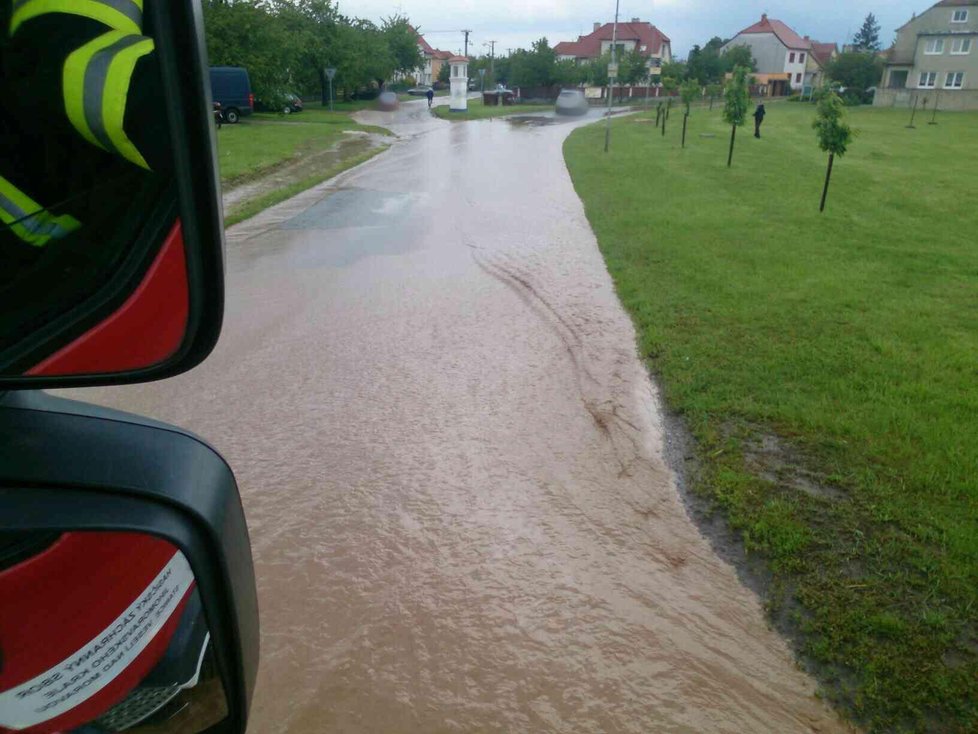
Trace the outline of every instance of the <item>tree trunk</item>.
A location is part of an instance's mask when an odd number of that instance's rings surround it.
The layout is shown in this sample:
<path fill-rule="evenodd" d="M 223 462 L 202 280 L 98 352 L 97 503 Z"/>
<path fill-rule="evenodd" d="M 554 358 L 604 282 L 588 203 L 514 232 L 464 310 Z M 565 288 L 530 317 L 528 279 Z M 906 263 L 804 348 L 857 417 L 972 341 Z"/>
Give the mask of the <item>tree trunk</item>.
<path fill-rule="evenodd" d="M 328 80 L 321 67 L 318 72 L 321 84 L 321 105 L 324 107 L 328 106 L 329 102 L 328 95 Z"/>
<path fill-rule="evenodd" d="M 685 148 L 685 144 L 686 136 L 687 129 L 688 113 L 684 114 L 682 136 L 682 148 Z"/>
<path fill-rule="evenodd" d="M 820 212 L 824 212 L 825 205 L 833 166 L 834 157 L 834 153 L 830 153 L 826 177 L 820 207 Z"/>
<path fill-rule="evenodd" d="M 664 138 L 666 131 L 666 123 L 668 118 L 668 114 L 664 112 L 662 120 L 662 129 L 661 133 Z"/>
<path fill-rule="evenodd" d="M 732 163 L 732 158 L 734 149 L 735 135 L 737 126 L 732 124 L 732 129 L 728 159 L 728 167 L 731 167 Z"/>

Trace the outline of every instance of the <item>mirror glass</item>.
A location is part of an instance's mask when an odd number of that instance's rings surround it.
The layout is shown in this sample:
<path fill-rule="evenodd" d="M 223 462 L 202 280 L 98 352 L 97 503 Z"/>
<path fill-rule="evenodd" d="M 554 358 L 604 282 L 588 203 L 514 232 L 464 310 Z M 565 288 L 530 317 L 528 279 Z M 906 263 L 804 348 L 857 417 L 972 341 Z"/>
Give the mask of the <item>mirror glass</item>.
<path fill-rule="evenodd" d="M 0 732 L 100 734 L 111 732 L 137 732 L 149 734 L 198 734 L 227 717 L 227 705 L 197 584 L 184 554 L 167 542 L 145 534 L 122 532 L 0 532 Z"/>
<path fill-rule="evenodd" d="M 184 337 L 178 323 L 160 327 L 146 297 L 185 311 L 175 274 L 186 279 L 182 248 L 164 264 L 164 250 L 176 235 L 175 188 L 167 109 L 152 22 L 151 1 L 141 2 L 0 2 L 0 376 L 97 374 L 121 372 L 153 366 L 177 351 Z"/>

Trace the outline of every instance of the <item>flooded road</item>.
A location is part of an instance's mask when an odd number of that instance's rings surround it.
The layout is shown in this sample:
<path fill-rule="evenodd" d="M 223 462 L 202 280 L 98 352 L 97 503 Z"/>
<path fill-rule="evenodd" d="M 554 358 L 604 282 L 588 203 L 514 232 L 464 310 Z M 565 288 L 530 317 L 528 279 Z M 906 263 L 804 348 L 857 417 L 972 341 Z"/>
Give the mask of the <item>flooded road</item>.
<path fill-rule="evenodd" d="M 237 474 L 252 534 L 261 604 L 262 660 L 250 732 L 830 732 L 844 729 L 813 693 L 814 683 L 796 669 L 786 644 L 766 626 L 758 600 L 716 556 L 686 515 L 663 457 L 663 427 L 656 396 L 637 356 L 633 329 L 617 298 L 563 163 L 560 146 L 573 124 L 521 125 L 500 120 L 453 124 L 431 119 L 422 103 L 405 104 L 395 118 L 371 112 L 361 121 L 385 125 L 403 138 L 368 164 L 229 230 L 226 328 L 213 356 L 189 375 L 145 386 L 79 391 L 74 394 L 176 423 L 205 436 L 226 456 Z"/>

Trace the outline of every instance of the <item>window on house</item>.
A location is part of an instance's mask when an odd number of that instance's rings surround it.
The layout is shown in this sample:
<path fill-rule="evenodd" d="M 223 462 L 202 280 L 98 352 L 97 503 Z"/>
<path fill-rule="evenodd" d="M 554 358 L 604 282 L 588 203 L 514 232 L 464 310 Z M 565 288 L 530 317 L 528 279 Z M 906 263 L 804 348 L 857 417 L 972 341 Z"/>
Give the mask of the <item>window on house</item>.
<path fill-rule="evenodd" d="M 802 75 L 801 73 L 797 73 L 795 78 L 795 82 L 799 84 L 802 80 Z"/>
<path fill-rule="evenodd" d="M 795 63 L 795 60 L 796 56 L 795 52 L 791 52 L 789 55 L 789 63 Z"/>
<path fill-rule="evenodd" d="M 959 38 L 952 41 L 951 52 L 952 55 L 966 55 L 970 53 L 972 42 L 971 38 Z"/>
<path fill-rule="evenodd" d="M 920 74 L 918 87 L 923 88 L 932 88 L 936 86 L 937 72 L 921 72 Z"/>
<path fill-rule="evenodd" d="M 944 53 L 944 38 L 935 38 L 927 40 L 925 47 L 925 54 L 932 55 L 939 55 Z"/>
<path fill-rule="evenodd" d="M 947 72 L 945 79 L 945 88 L 958 89 L 963 88 L 964 72 Z"/>
<path fill-rule="evenodd" d="M 967 22 L 968 18 L 968 10 L 956 10 L 953 12 L 952 21 L 954 23 L 962 23 Z"/>
<path fill-rule="evenodd" d="M 802 63 L 805 61 L 805 53 L 800 53 L 799 56 L 799 62 Z"/>

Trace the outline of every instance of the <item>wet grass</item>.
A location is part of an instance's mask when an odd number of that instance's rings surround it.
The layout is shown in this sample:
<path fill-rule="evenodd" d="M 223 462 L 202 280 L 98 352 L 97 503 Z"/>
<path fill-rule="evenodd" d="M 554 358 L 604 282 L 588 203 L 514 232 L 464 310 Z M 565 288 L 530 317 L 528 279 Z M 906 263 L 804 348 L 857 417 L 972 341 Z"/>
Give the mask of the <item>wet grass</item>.
<path fill-rule="evenodd" d="M 348 113 L 316 109 L 312 109 L 289 115 L 270 113 L 257 113 L 235 125 L 225 125 L 217 132 L 218 160 L 223 186 L 233 186 L 257 179 L 283 166 L 314 153 L 328 149 L 344 138 L 344 131 L 356 131 L 389 133 L 381 128 L 359 125 L 350 118 Z"/>
<path fill-rule="evenodd" d="M 837 160 L 826 213 L 817 212 L 827 157 L 815 145 L 810 105 L 770 105 L 761 141 L 740 129 L 732 169 L 725 167 L 729 132 L 717 111 L 693 110 L 685 150 L 680 149 L 681 115 L 674 110 L 665 137 L 641 115 L 614 121 L 610 154 L 603 154 L 603 126 L 580 128 L 565 142 L 566 159 L 620 296 L 636 323 L 641 351 L 694 438 L 700 467 L 692 483 L 771 573 L 766 599 L 773 621 L 794 640 L 802 660 L 820 679 L 823 693 L 853 719 L 873 731 L 978 732 L 978 245 L 978 212 L 971 191 L 978 160 L 978 113 L 944 113 L 934 127 L 918 116 L 917 129 L 909 130 L 905 111 L 862 108 L 849 113 L 860 134 L 845 157 Z"/>
<path fill-rule="evenodd" d="M 508 106 L 485 106 L 480 99 L 469 99 L 467 105 L 467 112 L 452 112 L 447 105 L 435 107 L 431 110 L 438 118 L 456 121 L 486 119 L 511 115 L 551 111 L 555 108 L 552 104 L 524 104 Z"/>
<path fill-rule="evenodd" d="M 253 216 L 266 209 L 290 198 L 372 158 L 376 155 L 388 149 L 390 145 L 383 145 L 365 150 L 358 150 L 327 167 L 319 170 L 315 173 L 297 179 L 285 186 L 268 191 L 231 208 L 225 215 L 225 226 L 230 227 Z"/>

